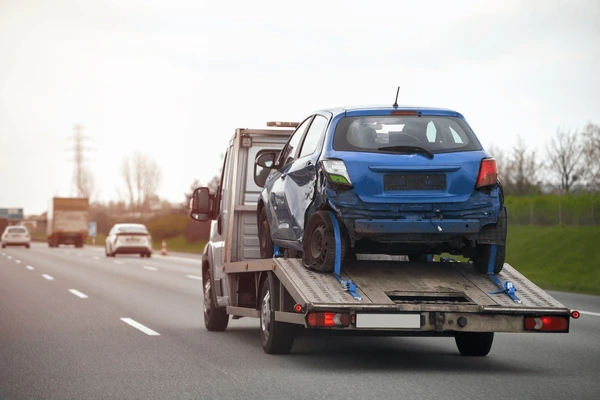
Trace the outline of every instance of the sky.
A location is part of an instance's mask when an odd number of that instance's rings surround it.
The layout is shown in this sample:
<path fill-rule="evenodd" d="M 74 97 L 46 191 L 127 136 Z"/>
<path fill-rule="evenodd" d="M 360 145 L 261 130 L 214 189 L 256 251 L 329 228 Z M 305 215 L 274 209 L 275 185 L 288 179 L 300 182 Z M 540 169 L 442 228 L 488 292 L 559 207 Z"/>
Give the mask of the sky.
<path fill-rule="evenodd" d="M 81 124 L 86 138 L 85 166 L 93 173 L 96 188 L 91 200 L 118 200 L 125 183 L 120 173 L 123 158 L 139 150 L 158 163 L 163 178 L 157 195 L 166 200 L 181 202 L 195 178 L 204 185 L 220 172 L 222 154 L 236 128 L 262 128 L 268 120 L 298 121 L 320 108 L 356 105 L 391 105 L 400 85 L 399 104 L 451 108 L 463 114 L 485 147 L 510 150 L 521 136 L 528 148 L 542 154 L 548 141 L 558 129 L 579 129 L 589 122 L 600 124 L 600 0 L 504 0 L 404 1 L 305 0 L 301 2 L 270 1 L 134 0 L 0 0 L 0 208 L 23 208 L 26 216 L 45 212 L 52 197 L 74 195 L 72 138 L 75 124 Z"/>

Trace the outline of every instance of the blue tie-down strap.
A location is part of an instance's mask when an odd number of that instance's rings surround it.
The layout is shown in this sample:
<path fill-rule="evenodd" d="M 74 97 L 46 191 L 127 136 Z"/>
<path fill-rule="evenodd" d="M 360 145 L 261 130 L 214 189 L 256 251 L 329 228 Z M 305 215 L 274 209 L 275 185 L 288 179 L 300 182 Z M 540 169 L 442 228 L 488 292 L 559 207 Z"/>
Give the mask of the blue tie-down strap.
<path fill-rule="evenodd" d="M 355 284 L 352 280 L 344 280 L 341 276 L 341 240 L 339 224 L 333 212 L 329 211 L 329 215 L 331 219 L 334 228 L 335 250 L 334 275 L 342 285 L 345 291 L 347 291 L 352 295 L 354 299 L 361 301 L 362 300 L 361 296 L 357 292 L 357 288 Z"/>
<path fill-rule="evenodd" d="M 487 274 L 498 286 L 499 290 L 491 292 L 489 294 L 498 294 L 504 292 L 516 303 L 521 303 L 521 300 L 517 297 L 515 293 L 517 290 L 512 282 L 503 282 L 493 274 Z"/>
<path fill-rule="evenodd" d="M 274 258 L 282 257 L 283 255 L 280 250 L 279 246 L 274 244 Z"/>

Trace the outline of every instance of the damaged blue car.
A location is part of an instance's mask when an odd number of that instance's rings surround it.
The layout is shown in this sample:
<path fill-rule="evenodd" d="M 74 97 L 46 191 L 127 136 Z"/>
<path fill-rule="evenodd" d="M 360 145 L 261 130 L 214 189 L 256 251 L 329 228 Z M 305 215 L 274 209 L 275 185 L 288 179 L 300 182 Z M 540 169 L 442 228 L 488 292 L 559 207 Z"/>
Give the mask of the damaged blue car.
<path fill-rule="evenodd" d="M 271 170 L 265 181 L 258 203 L 257 216 L 261 258 L 273 258 L 275 245 L 288 257 L 302 257 L 305 267 L 322 272 L 334 271 L 337 226 L 343 261 L 350 261 L 358 254 L 406 255 L 412 261 L 426 261 L 436 254 L 447 253 L 467 257 L 478 271 L 499 273 L 504 265 L 507 230 L 507 215 L 495 160 L 486 152 L 463 116 L 456 111 L 436 108 L 394 107 L 335 108 L 316 111 L 299 123 L 281 152 L 262 153 L 255 161 L 257 165 Z"/>

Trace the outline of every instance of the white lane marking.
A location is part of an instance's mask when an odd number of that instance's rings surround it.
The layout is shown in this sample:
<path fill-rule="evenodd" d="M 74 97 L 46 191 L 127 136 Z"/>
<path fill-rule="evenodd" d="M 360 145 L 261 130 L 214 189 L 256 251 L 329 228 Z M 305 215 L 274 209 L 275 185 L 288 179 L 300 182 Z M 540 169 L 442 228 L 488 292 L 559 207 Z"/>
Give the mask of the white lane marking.
<path fill-rule="evenodd" d="M 97 260 L 100 258 L 97 256 L 93 256 L 93 259 Z"/>
<path fill-rule="evenodd" d="M 597 313 L 585 311 L 580 311 L 579 310 L 580 314 L 589 315 L 600 317 L 600 313 Z"/>
<path fill-rule="evenodd" d="M 70 292 L 75 295 L 83 299 L 88 298 L 88 296 L 80 292 L 75 289 L 69 289 L 69 293 Z"/>
<path fill-rule="evenodd" d="M 158 269 L 154 267 L 147 266 L 143 266 L 144 269 L 151 271 L 157 271 Z"/>
<path fill-rule="evenodd" d="M 2 256 L 6 256 L 6 253 L 3 252 L 2 254 L 1 252 Z"/>
<path fill-rule="evenodd" d="M 200 280 L 202 280 L 202 277 L 200 276 L 191 275 L 187 275 L 185 276 L 191 279 Z"/>
<path fill-rule="evenodd" d="M 34 270 L 34 267 L 28 265 L 28 266 L 25 267 L 29 270 Z"/>
<path fill-rule="evenodd" d="M 161 335 L 160 334 L 129 318 L 120 318 L 122 321 L 145 333 L 148 335 L 157 336 Z"/>
<path fill-rule="evenodd" d="M 8 255 L 7 257 L 8 259 L 12 259 L 12 256 Z"/>
<path fill-rule="evenodd" d="M 114 263 L 117 264 L 123 264 L 123 262 L 122 261 L 114 260 Z"/>
<path fill-rule="evenodd" d="M 19 264 L 21 263 L 21 260 L 15 260 L 16 263 Z"/>
<path fill-rule="evenodd" d="M 42 276 L 46 279 L 50 281 L 54 280 L 55 279 L 51 276 L 46 274 L 42 274 Z"/>

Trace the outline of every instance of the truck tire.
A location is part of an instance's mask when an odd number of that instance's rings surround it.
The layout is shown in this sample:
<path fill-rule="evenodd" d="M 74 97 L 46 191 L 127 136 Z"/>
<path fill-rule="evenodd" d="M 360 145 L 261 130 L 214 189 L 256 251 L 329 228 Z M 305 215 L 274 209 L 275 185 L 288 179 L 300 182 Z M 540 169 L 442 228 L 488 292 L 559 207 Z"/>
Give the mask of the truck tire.
<path fill-rule="evenodd" d="M 494 336 L 494 332 L 455 332 L 455 341 L 460 354 L 464 356 L 486 356 L 490 352 L 493 342 Z"/>
<path fill-rule="evenodd" d="M 214 295 L 212 288 L 212 282 L 209 268 L 205 268 L 202 275 L 203 279 L 204 305 L 204 318 L 205 326 L 208 331 L 223 331 L 227 328 L 229 320 L 229 316 L 224 308 L 220 308 L 215 304 Z"/>
<path fill-rule="evenodd" d="M 335 243 L 334 226 L 328 211 L 321 210 L 316 212 L 310 220 L 305 231 L 305 236 L 303 242 L 303 264 L 308 268 L 320 272 L 333 272 L 335 264 Z M 345 232 L 340 227 L 341 249 L 341 260 L 345 260 L 347 243 Z"/>
<path fill-rule="evenodd" d="M 506 253 L 506 240 L 507 218 L 507 213 L 506 208 L 503 207 L 498 218 L 497 229 L 505 231 L 501 234 L 504 238 L 502 244 L 496 244 L 497 248 L 493 271 L 494 274 L 499 274 L 502 270 L 504 265 Z M 492 251 L 492 244 L 480 244 L 476 247 L 474 256 L 472 259 L 474 268 L 479 272 L 483 274 L 488 274 L 488 266 Z"/>
<path fill-rule="evenodd" d="M 261 259 L 268 259 L 273 258 L 274 254 L 274 244 L 271 237 L 270 233 L 270 229 L 268 221 L 265 207 L 262 207 L 259 216 L 259 223 L 258 228 L 260 253 Z"/>
<path fill-rule="evenodd" d="M 275 321 L 275 306 L 278 300 L 272 294 L 270 278 L 267 278 L 263 285 L 261 297 L 260 317 L 261 339 L 264 351 L 268 354 L 289 354 L 294 344 L 296 325 Z"/>

